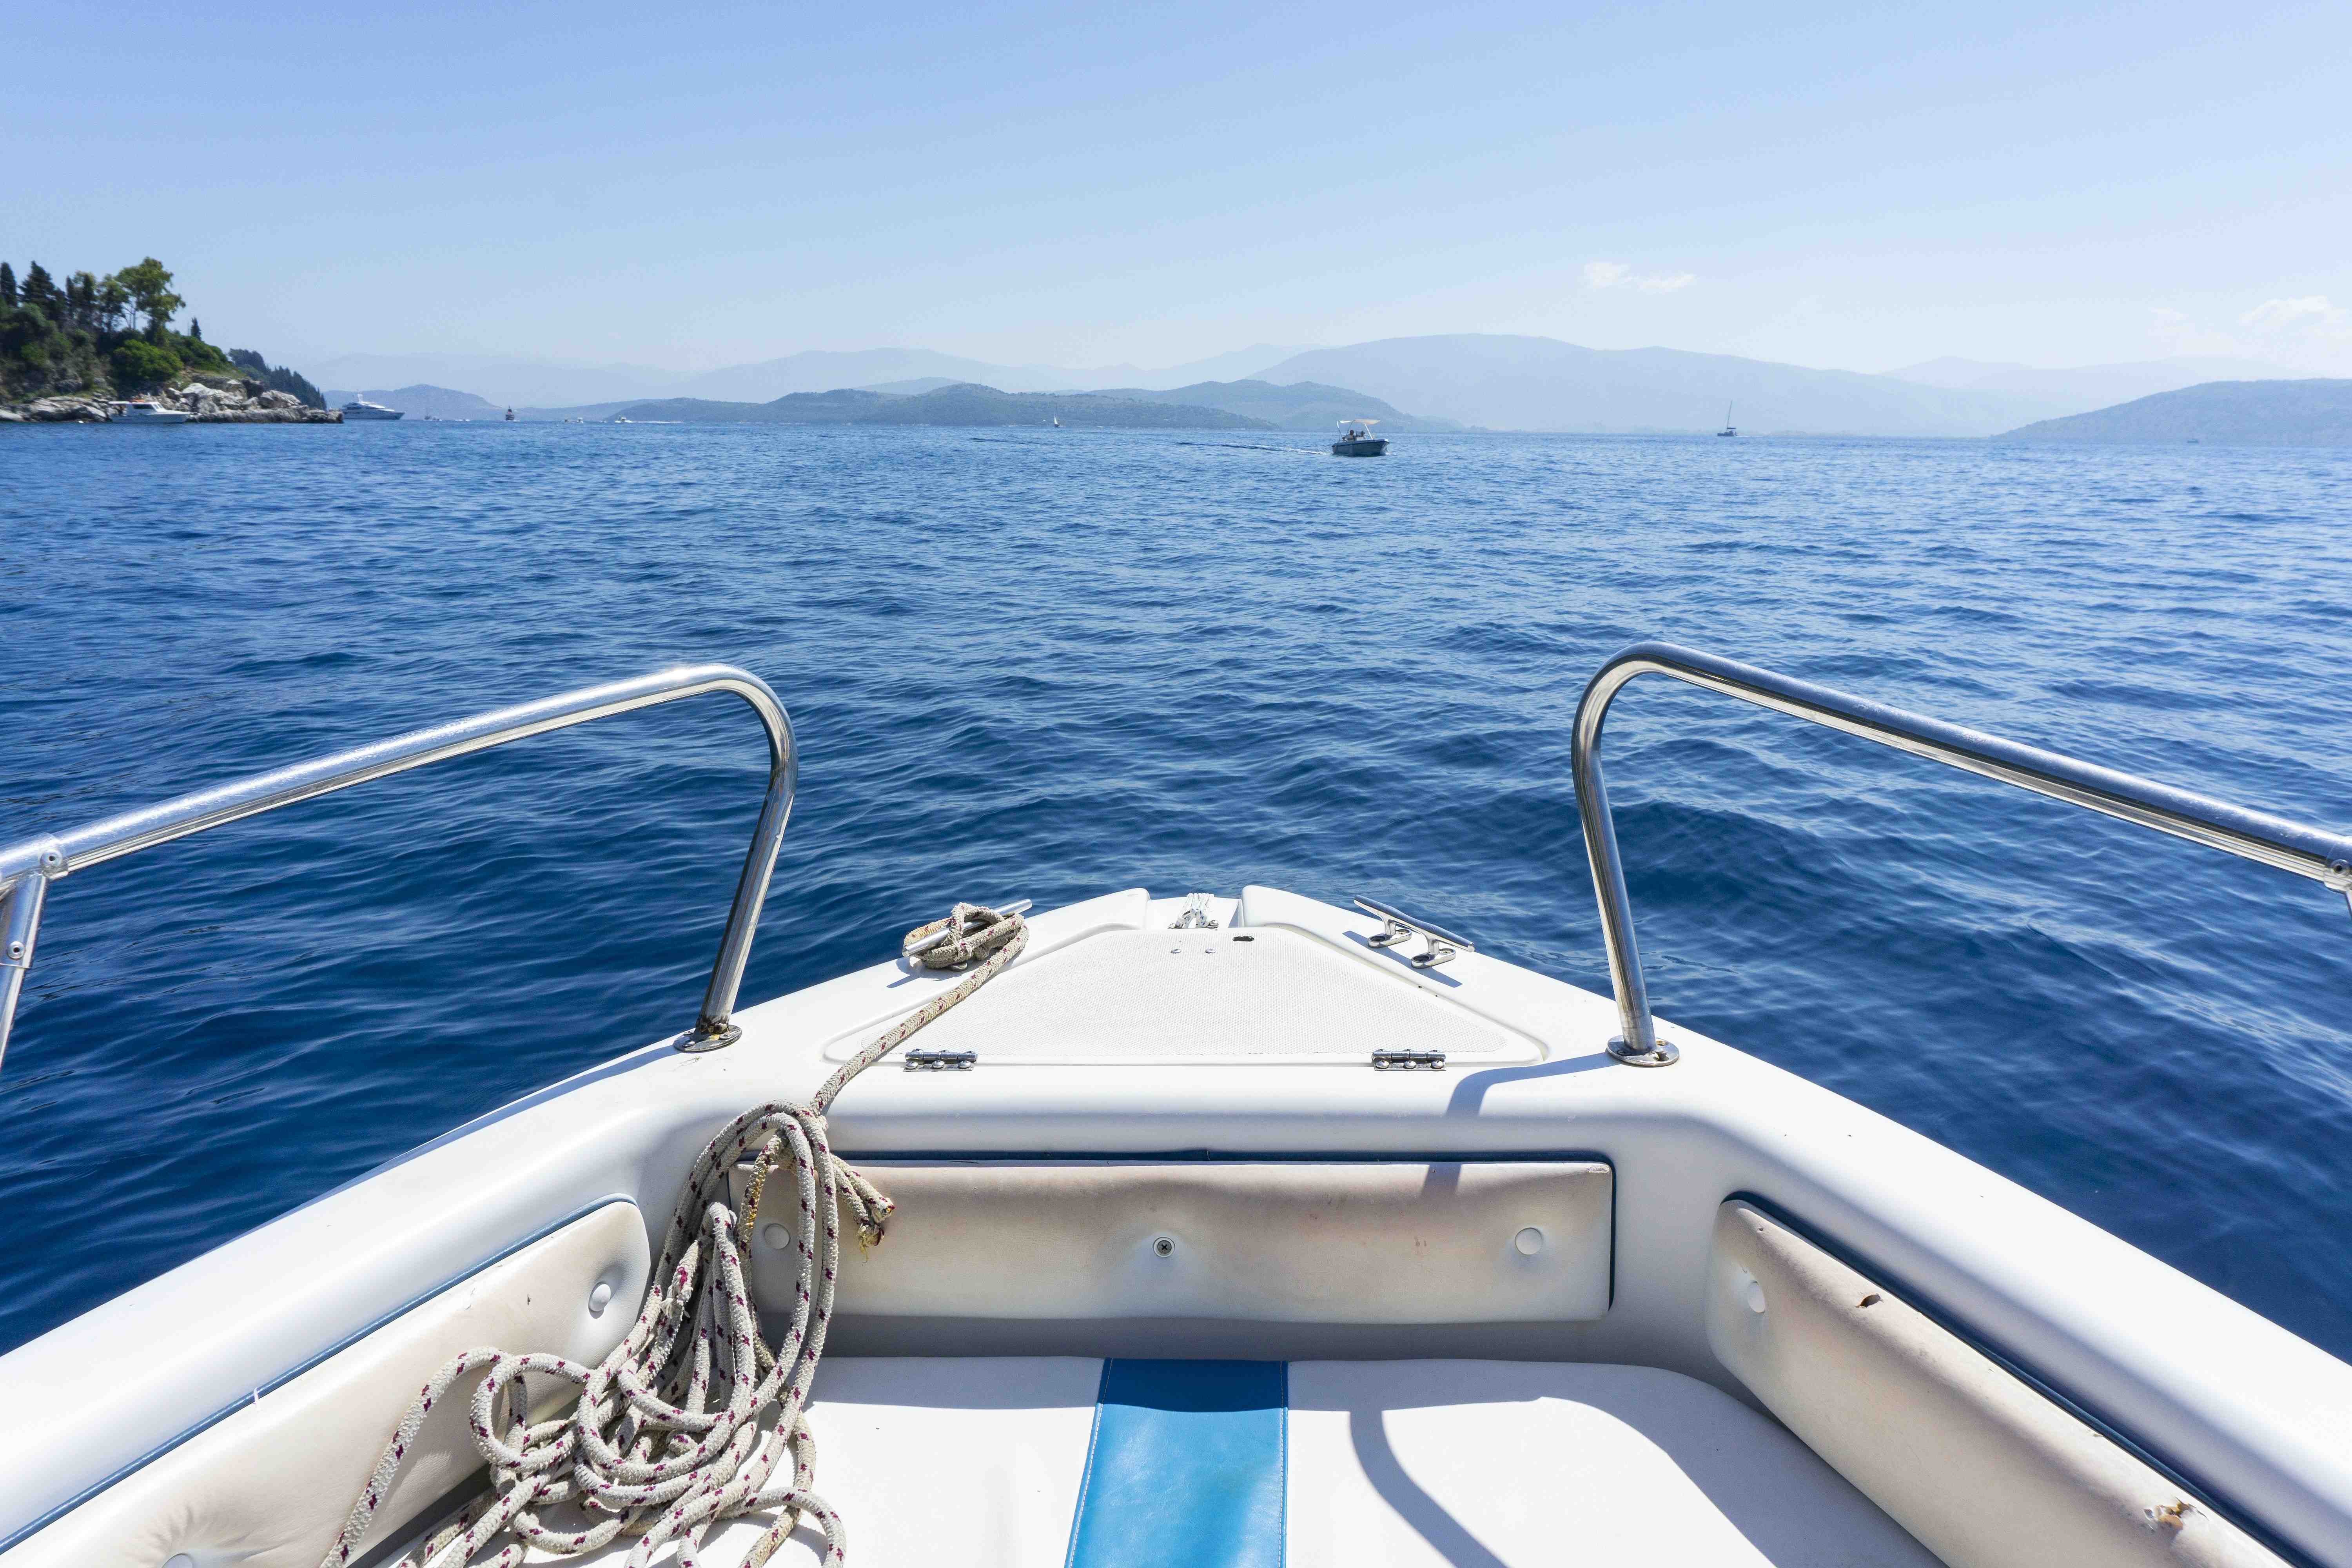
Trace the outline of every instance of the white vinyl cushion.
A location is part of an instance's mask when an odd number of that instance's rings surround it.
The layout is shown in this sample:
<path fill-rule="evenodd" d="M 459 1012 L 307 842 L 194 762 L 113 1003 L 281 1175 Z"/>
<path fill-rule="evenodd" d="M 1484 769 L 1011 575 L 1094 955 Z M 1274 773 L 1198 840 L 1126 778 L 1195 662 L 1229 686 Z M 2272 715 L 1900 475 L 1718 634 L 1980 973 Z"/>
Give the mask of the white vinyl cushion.
<path fill-rule="evenodd" d="M 123 1479 L 5 1554 L 5 1568 L 159 1568 L 178 1556 L 201 1568 L 315 1568 L 332 1544 L 395 1428 L 428 1378 L 456 1355 L 477 1346 L 552 1352 L 592 1365 L 623 1337 L 635 1318 L 651 1261 L 644 1220 L 635 1205 L 614 1201 L 432 1297 Z M 421 1428 L 404 1468 L 362 1547 L 365 1551 L 429 1507 L 480 1464 L 466 1419 L 476 1376 L 460 1379 Z M 599 1283 L 613 1288 L 600 1308 L 592 1299 Z"/>
<path fill-rule="evenodd" d="M 1782 1421 L 1954 1568 L 2029 1568 L 2059 1562 L 2080 1568 L 2284 1568 L 2279 1558 L 2229 1521 L 2199 1506 L 2154 1469 L 1886 1289 L 1748 1203 L 1734 1200 L 1719 1209 L 1706 1306 L 1709 1339 L 1720 1361 Z"/>
<path fill-rule="evenodd" d="M 1294 1363 L 1288 1369 L 1285 1561 L 1297 1568 L 1507 1568 L 1566 1563 L 1648 1568 L 1835 1564 L 1840 1568 L 1929 1568 L 1935 1560 L 1783 1429 L 1714 1388 L 1669 1371 L 1580 1363 L 1418 1361 Z M 850 1560 L 860 1568 L 1049 1568 L 1066 1560 L 1088 1459 L 1103 1363 L 1091 1358 L 835 1358 L 821 1366 L 809 1415 L 817 1447 L 816 1490 L 845 1518 Z M 349 1504 L 352 1466 L 363 1472 L 395 1417 L 392 1387 L 339 1405 L 326 1381 L 296 1384 L 117 1487 L 8 1555 L 7 1562 L 159 1567 L 183 1551 L 200 1567 L 315 1564 Z M 737 1568 L 767 1523 L 743 1519 L 715 1531 L 701 1559 L 710 1568 Z M 809 1568 L 822 1561 L 822 1538 L 806 1521 L 772 1562 Z M 437 1361 L 443 1345 L 371 1343 L 370 1370 L 399 1357 Z M 461 1429 L 417 1500 L 448 1486 L 465 1445 Z M 580 1563 L 614 1568 L 635 1545 L 624 1540 Z M 442 1321 L 432 1337 L 457 1343 L 466 1332 Z"/>
<path fill-rule="evenodd" d="M 1937 1560 L 1781 1427 L 1706 1384 L 1664 1370 L 1613 1365 L 1458 1361 L 1296 1363 L 1290 1367 L 1288 1566 L 1295 1568 L 1517 1568 L 1572 1563 L 1580 1568 L 1715 1568 L 1769 1564 L 1784 1568 L 1932 1568 Z"/>
<path fill-rule="evenodd" d="M 1717 1390 L 1680 1374 L 1646 1368 L 1564 1363 L 1437 1361 L 1294 1363 L 1289 1368 L 1286 1563 L 1295 1568 L 1934 1568 L 1935 1559 L 1780 1427 Z M 850 1562 L 862 1568 L 1050 1568 L 1065 1561 L 1087 1460 L 1101 1363 L 1089 1359 L 837 1359 L 824 1364 L 810 1414 L 818 1450 L 817 1490 L 845 1517 Z M 712 1534 L 708 1568 L 734 1568 L 764 1527 L 742 1521 Z M 822 1539 L 805 1523 L 772 1563 L 806 1568 L 822 1561 Z M 619 1542 L 587 1563 L 610 1568 L 627 1555 Z"/>
<path fill-rule="evenodd" d="M 1592 1321 L 1610 1307 L 1613 1172 L 1592 1160 L 1444 1163 L 861 1162 L 858 1167 L 898 1204 L 885 1243 L 844 1255 L 838 1307 L 843 1316 L 1051 1319 L 1194 1318 L 1285 1321 L 1391 1323 Z M 754 1294 L 770 1310 L 793 1300 L 798 1273 L 788 1226 L 797 1224 L 797 1200 L 789 1178 L 768 1186 L 751 1258 Z M 738 1209 L 749 1203 L 749 1165 L 737 1171 Z"/>

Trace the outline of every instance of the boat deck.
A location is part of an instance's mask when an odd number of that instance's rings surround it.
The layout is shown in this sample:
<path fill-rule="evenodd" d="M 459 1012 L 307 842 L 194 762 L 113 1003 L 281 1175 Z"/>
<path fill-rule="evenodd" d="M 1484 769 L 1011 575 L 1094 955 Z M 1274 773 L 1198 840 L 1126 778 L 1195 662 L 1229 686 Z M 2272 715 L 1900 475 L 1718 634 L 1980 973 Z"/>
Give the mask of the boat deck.
<path fill-rule="evenodd" d="M 1929 1565 L 1937 1561 L 1787 1431 L 1714 1388 L 1675 1373 L 1643 1367 L 1467 1361 L 1180 1363 L 1069 1358 L 836 1358 L 824 1363 L 810 1417 L 818 1439 L 817 1492 L 845 1518 L 851 1560 L 864 1564 L 1217 1568 L 1482 1568 L 1558 1563 L 1719 1568 L 1753 1564 Z M 747 1519 L 713 1533 L 702 1562 L 734 1568 L 764 1531 Z M 824 1538 L 805 1521 L 773 1563 L 821 1563 Z M 625 1541 L 578 1563 L 619 1563 Z"/>

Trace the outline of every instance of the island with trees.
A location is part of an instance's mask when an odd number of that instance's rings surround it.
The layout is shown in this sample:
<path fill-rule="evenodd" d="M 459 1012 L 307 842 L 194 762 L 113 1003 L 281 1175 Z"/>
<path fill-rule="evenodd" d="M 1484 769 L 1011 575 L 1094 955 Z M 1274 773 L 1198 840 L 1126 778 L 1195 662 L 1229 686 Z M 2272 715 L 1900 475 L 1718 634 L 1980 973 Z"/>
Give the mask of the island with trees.
<path fill-rule="evenodd" d="M 205 340 L 200 321 L 192 317 L 184 333 L 172 325 L 187 302 L 173 289 L 173 275 L 157 258 L 150 258 L 104 277 L 76 270 L 59 281 L 38 262 L 30 263 L 20 280 L 11 262 L 0 261 L 0 422 L 93 422 L 105 420 L 116 401 L 144 398 L 189 413 L 196 422 L 334 423 L 341 417 L 308 380 L 249 350 L 223 350 Z"/>

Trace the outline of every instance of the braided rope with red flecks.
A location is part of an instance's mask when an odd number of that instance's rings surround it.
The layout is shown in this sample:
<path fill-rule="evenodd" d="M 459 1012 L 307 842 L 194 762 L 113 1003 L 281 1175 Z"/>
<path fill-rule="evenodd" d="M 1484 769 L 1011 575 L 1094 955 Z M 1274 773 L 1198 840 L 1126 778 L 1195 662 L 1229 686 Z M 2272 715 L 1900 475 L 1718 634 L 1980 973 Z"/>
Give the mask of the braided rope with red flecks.
<path fill-rule="evenodd" d="M 776 1516 L 743 1560 L 743 1568 L 761 1568 L 806 1514 L 824 1533 L 826 1568 L 845 1561 L 842 1520 L 813 1492 L 814 1449 L 804 1408 L 832 1314 L 841 1256 L 838 1208 L 848 1206 L 864 1245 L 879 1244 L 894 1205 L 830 1150 L 824 1113 L 847 1082 L 1003 972 L 1027 944 L 1021 915 L 959 902 L 949 916 L 909 931 L 905 945 L 945 933 L 908 964 L 971 972 L 843 1063 L 805 1107 L 773 1101 L 741 1114 L 701 1151 L 673 1215 L 640 1314 L 621 1343 L 593 1369 L 556 1355 L 471 1349 L 443 1366 L 425 1386 L 394 1433 L 321 1568 L 348 1568 L 428 1415 L 461 1378 L 479 1373 L 471 1398 L 470 1431 L 492 1474 L 492 1489 L 390 1568 L 454 1568 L 499 1545 L 478 1568 L 519 1568 L 528 1549 L 566 1557 L 598 1551 L 621 1535 L 636 1537 L 628 1568 L 644 1568 L 669 1542 L 677 1541 L 677 1568 L 699 1568 L 698 1552 L 710 1528 L 751 1512 Z M 790 1162 L 801 1218 L 792 1241 L 800 1263 L 789 1328 L 773 1347 L 761 1338 L 743 1265 L 771 1174 Z M 579 1388 L 571 1412 L 533 1423 L 527 1378 Z M 730 1171 L 758 1150 L 740 1220 L 725 1203 Z M 569 1529 L 546 1522 L 551 1509 L 563 1510 Z"/>

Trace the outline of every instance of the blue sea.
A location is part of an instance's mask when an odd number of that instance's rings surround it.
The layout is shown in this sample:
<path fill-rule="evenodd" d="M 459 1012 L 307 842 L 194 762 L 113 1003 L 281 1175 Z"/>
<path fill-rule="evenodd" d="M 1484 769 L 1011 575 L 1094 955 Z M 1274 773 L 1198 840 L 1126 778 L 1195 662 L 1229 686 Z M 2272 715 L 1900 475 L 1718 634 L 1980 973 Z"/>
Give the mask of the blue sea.
<path fill-rule="evenodd" d="M 755 1001 L 873 961 L 958 896 L 1066 901 L 1123 887 L 1384 896 L 1548 973 L 1606 989 L 1570 778 L 1570 720 L 1583 680 L 1617 647 L 1660 636 L 2341 830 L 2352 824 L 2352 452 L 1869 441 L 1412 435 L 1383 461 L 1333 460 L 1311 437 L 1273 434 L 406 424 L 340 427 L 0 428 L 0 838 L 53 829 L 415 726 L 685 659 L 740 662 L 785 697 L 804 748 L 801 794 L 743 994 Z M 1610 738 L 1618 823 L 1659 1011 L 1872 1105 L 2126 1237 L 2342 1356 L 2352 1351 L 2352 919 L 2324 888 L 1666 682 L 1645 681 L 1620 699 Z M 16 1344 L 517 1094 L 690 1024 L 759 796 L 765 751 L 740 705 L 720 698 L 614 721 L 385 782 L 83 872 L 58 885 L 0 1087 L 0 1347 Z"/>

